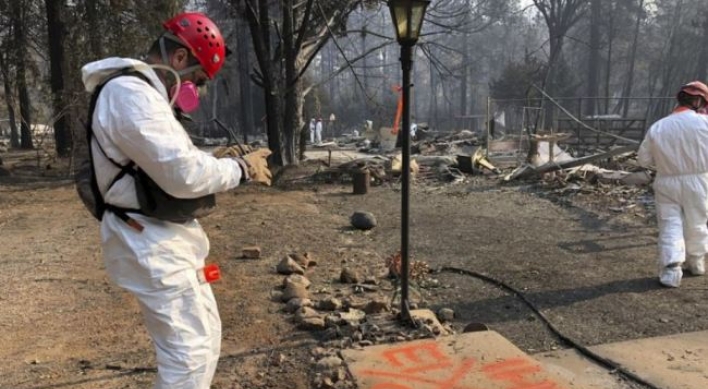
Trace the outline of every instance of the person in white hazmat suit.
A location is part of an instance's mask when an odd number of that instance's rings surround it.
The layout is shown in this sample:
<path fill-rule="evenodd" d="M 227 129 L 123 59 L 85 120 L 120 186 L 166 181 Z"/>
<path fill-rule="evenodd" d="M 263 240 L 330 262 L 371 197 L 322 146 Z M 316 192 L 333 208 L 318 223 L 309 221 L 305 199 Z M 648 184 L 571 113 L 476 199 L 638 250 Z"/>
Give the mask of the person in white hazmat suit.
<path fill-rule="evenodd" d="M 99 93 L 91 123 L 94 135 L 91 150 L 99 188 L 105 203 L 128 209 L 139 209 L 133 176 L 126 175 L 112 183 L 121 170 L 107 158 L 124 165 L 132 161 L 143 170 L 167 193 L 178 198 L 193 198 L 228 190 L 247 180 L 270 183 L 265 154 L 219 159 L 196 148 L 173 113 L 175 107 L 186 112 L 195 109 L 198 104 L 197 86 L 211 80 L 221 68 L 227 53 L 224 41 L 216 25 L 202 13 L 183 13 L 164 23 L 165 31 L 152 46 L 145 61 L 121 58 L 110 58 L 86 64 L 82 69 L 83 82 L 89 93 L 118 70 L 127 68 L 139 71 L 145 79 L 132 76 L 122 76 L 110 79 Z M 181 223 L 159 220 L 136 213 L 128 213 L 130 224 L 109 210 L 103 216 L 100 228 L 105 267 L 111 279 L 136 297 L 155 348 L 158 372 L 154 385 L 155 389 L 209 389 L 220 354 L 221 324 L 214 295 L 209 284 L 199 278 L 209 250 L 209 240 L 196 219 Z"/>
<path fill-rule="evenodd" d="M 681 87 L 677 96 L 678 106 L 670 115 L 654 123 L 648 131 L 638 151 L 638 161 L 643 167 L 656 167 L 656 175 L 653 185 L 655 196 L 659 232 L 658 253 L 659 281 L 663 285 L 669 287 L 680 287 L 684 269 L 694 275 L 703 275 L 705 271 L 705 256 L 708 250 L 708 116 L 696 113 L 708 104 L 708 86 L 697 80 Z"/>
<path fill-rule="evenodd" d="M 323 126 L 322 119 L 318 118 L 316 123 L 315 134 L 315 141 L 318 145 L 322 143 L 322 136 Z"/>
<path fill-rule="evenodd" d="M 312 118 L 309 124 L 310 143 L 313 144 L 315 144 L 316 121 L 314 118 L 313 118 Z"/>

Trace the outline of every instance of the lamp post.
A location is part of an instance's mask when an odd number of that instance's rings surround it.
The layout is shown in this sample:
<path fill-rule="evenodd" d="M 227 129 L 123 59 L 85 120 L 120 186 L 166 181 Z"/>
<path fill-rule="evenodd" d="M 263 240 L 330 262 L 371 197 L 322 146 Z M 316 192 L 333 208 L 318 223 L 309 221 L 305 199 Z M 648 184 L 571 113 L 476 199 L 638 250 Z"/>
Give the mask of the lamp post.
<path fill-rule="evenodd" d="M 401 47 L 402 85 L 402 95 L 403 103 L 401 144 L 402 150 L 402 190 L 401 215 L 401 318 L 406 321 L 410 321 L 409 296 L 409 241 L 410 153 L 410 92 L 411 82 L 410 78 L 413 60 L 413 48 L 418 40 L 426 9 L 430 2 L 429 0 L 389 0 L 388 4 L 395 29 L 398 43 Z"/>

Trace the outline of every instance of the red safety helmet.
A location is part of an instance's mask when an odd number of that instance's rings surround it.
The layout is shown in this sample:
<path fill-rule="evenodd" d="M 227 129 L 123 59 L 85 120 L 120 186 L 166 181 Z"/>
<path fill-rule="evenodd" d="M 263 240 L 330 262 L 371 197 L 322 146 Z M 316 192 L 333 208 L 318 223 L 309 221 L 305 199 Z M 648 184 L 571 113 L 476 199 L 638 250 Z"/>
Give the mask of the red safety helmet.
<path fill-rule="evenodd" d="M 708 103 L 708 86 L 702 82 L 698 81 L 693 81 L 683 85 L 680 89 L 679 94 L 683 93 L 687 94 L 691 96 L 700 96 L 704 101 L 704 103 Z"/>
<path fill-rule="evenodd" d="M 226 57 L 227 49 L 222 35 L 215 23 L 202 13 L 194 12 L 182 13 L 163 23 L 164 28 L 179 38 L 186 47 L 191 50 L 192 54 L 199 62 L 201 66 L 209 78 L 213 79 L 216 74 L 223 65 Z"/>

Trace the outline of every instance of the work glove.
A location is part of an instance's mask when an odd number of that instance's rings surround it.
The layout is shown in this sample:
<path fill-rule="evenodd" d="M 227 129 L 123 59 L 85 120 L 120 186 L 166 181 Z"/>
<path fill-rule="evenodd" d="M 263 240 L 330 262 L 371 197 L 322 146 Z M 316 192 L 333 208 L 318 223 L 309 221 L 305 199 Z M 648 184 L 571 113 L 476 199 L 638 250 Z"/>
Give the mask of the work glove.
<path fill-rule="evenodd" d="M 271 183 L 272 175 L 268 167 L 267 157 L 271 155 L 272 151 L 266 148 L 261 148 L 244 155 L 241 157 L 248 165 L 248 172 L 249 180 L 264 184 L 270 187 Z"/>
<path fill-rule="evenodd" d="M 240 157 L 255 150 L 251 146 L 247 145 L 239 146 L 241 145 L 235 145 L 233 146 L 222 146 L 218 148 L 213 151 L 213 156 L 217 158 L 224 158 L 229 157 L 233 158 L 236 157 Z"/>
<path fill-rule="evenodd" d="M 246 174 L 247 181 L 252 181 L 264 184 L 270 187 L 271 183 L 272 175 L 268 167 L 267 158 L 272 152 L 266 148 L 255 149 L 248 145 L 241 146 L 236 145 L 227 147 L 220 147 L 213 151 L 213 155 L 217 158 L 233 158 L 237 160 Z"/>

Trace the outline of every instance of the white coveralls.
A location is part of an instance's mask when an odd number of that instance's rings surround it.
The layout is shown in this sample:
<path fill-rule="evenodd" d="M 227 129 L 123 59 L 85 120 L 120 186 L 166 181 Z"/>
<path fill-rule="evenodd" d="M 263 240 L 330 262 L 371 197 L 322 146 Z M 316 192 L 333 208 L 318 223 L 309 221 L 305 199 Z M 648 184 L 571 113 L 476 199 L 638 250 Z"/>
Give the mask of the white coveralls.
<path fill-rule="evenodd" d="M 220 354 L 221 324 L 215 299 L 209 284 L 199 284 L 196 270 L 203 267 L 209 248 L 207 236 L 196 220 L 183 224 L 162 221 L 136 214 L 129 215 L 145 227 L 142 233 L 131 227 L 113 213 L 107 211 L 101 223 L 101 238 L 105 267 L 111 279 L 118 285 L 135 295 L 141 308 L 147 329 L 154 343 L 157 358 L 158 372 L 154 389 L 209 389 Z M 135 66 L 151 81 L 154 87 L 137 77 L 129 76 L 115 78 L 106 84 L 99 95 L 92 123 L 95 136 L 91 146 L 99 186 L 107 203 L 126 208 L 138 208 L 133 178 L 127 175 L 106 190 L 119 170 L 106 159 L 96 144 L 97 139 L 108 156 L 123 165 L 132 160 L 145 171 L 164 191 L 178 198 L 194 198 L 230 189 L 239 185 L 242 173 L 238 163 L 230 159 L 217 159 L 195 147 L 180 123 L 174 118 L 165 87 L 156 74 L 145 63 L 130 59 L 111 58 L 86 64 L 82 69 L 83 82 L 90 93 L 107 76 L 121 68 Z"/>
<path fill-rule="evenodd" d="M 312 119 L 309 124 L 310 143 L 313 144 L 315 143 L 315 138 L 316 124 L 315 119 Z"/>
<path fill-rule="evenodd" d="M 316 143 L 318 144 L 322 143 L 322 121 L 320 120 L 318 120 L 316 124 L 315 134 L 316 138 Z"/>
<path fill-rule="evenodd" d="M 708 151 L 708 116 L 696 114 L 692 109 L 674 113 L 658 121 L 651 126 L 638 152 L 638 162 L 645 167 L 654 166 L 657 171 L 653 186 L 655 194 L 657 217 L 659 229 L 658 256 L 659 273 L 661 283 L 668 286 L 679 287 L 682 275 L 681 266 L 686 260 L 689 271 L 698 275 L 708 249 Z"/>

